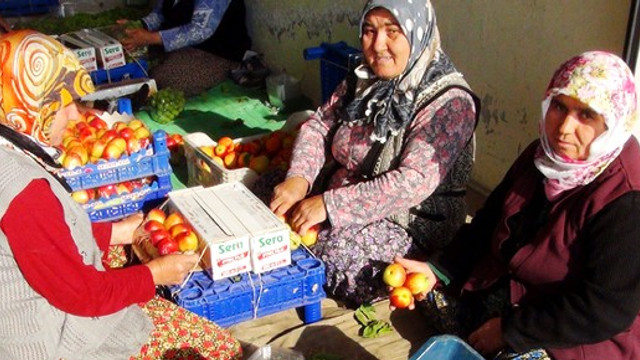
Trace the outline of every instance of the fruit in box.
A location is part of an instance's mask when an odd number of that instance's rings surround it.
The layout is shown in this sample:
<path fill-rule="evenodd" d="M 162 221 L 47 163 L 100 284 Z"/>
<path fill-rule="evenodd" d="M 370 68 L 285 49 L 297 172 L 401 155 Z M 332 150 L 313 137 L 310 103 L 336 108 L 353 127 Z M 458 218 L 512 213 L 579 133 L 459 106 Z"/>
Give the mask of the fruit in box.
<path fill-rule="evenodd" d="M 88 164 L 119 159 L 125 154 L 129 155 L 147 147 L 150 143 L 151 133 L 139 119 L 133 119 L 126 123 L 122 121 L 116 121 L 110 129 L 107 122 L 94 114 L 81 114 L 79 119 L 69 121 L 63 135 L 62 144 L 59 148 L 63 152 L 58 160 L 64 168 L 71 169 Z"/>
<path fill-rule="evenodd" d="M 181 214 L 177 212 L 165 213 L 161 208 L 155 208 L 149 211 L 141 228 L 145 232 L 144 238 L 148 239 L 148 243 L 143 241 L 143 245 L 146 244 L 145 250 L 152 258 L 158 255 L 165 255 L 180 252 L 193 252 L 198 249 L 199 239 L 193 228 L 186 222 Z"/>
<path fill-rule="evenodd" d="M 286 132 L 281 130 L 277 130 L 266 135 L 258 139 L 254 139 L 246 142 L 234 142 L 229 136 L 222 136 L 212 145 L 202 145 L 198 147 L 202 152 L 214 161 L 219 163 L 222 168 L 231 170 L 241 168 L 249 168 L 259 174 L 263 173 L 272 168 L 276 168 L 287 169 L 292 150 L 293 143 L 298 132 Z M 208 172 L 211 170 L 203 163 L 199 163 L 198 166 Z"/>

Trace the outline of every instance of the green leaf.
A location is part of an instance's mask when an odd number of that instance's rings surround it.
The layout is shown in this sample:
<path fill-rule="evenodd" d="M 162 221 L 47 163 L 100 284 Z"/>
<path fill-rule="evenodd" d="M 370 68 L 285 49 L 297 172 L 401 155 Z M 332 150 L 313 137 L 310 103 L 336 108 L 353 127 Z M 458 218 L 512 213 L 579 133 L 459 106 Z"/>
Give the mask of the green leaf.
<path fill-rule="evenodd" d="M 374 338 L 389 333 L 393 331 L 393 329 L 389 323 L 385 321 L 378 320 L 374 320 L 365 326 L 362 332 L 362 336 L 366 338 Z"/>
<path fill-rule="evenodd" d="M 368 304 L 363 304 L 357 309 L 356 310 L 354 315 L 356 319 L 361 325 L 365 326 L 371 322 L 371 321 L 376 319 L 375 313 L 375 309 L 372 305 Z"/>

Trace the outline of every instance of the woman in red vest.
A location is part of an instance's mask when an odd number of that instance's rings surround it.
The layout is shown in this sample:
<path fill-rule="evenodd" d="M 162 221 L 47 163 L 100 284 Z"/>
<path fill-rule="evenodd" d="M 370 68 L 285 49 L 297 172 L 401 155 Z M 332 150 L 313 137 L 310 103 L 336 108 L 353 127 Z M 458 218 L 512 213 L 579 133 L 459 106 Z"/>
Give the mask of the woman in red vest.
<path fill-rule="evenodd" d="M 640 146 L 631 132 L 637 119 L 637 98 L 634 75 L 619 57 L 605 52 L 593 51 L 571 58 L 557 70 L 549 85 L 542 103 L 543 116 L 539 124 L 540 138 L 525 149 L 470 224 L 461 229 L 452 245 L 426 263 L 396 258 L 410 272 L 424 272 L 437 285 L 425 297 L 418 296 L 417 306 L 434 316 L 440 331 L 460 335 L 482 354 L 503 359 L 609 359 L 640 359 L 640 262 L 637 258 L 640 250 Z"/>

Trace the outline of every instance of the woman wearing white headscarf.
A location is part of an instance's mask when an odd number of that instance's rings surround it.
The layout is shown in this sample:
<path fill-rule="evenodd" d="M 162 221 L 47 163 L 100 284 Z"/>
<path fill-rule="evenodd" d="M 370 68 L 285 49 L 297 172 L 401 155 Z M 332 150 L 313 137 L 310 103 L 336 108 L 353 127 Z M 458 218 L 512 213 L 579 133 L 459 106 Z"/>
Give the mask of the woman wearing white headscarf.
<path fill-rule="evenodd" d="M 640 355 L 640 263 L 637 258 L 640 251 L 640 147 L 630 132 L 637 120 L 637 97 L 634 76 L 622 59 L 610 53 L 593 51 L 571 58 L 557 70 L 548 87 L 542 106 L 543 114 L 539 126 L 540 139 L 533 142 L 520 156 L 468 227 L 462 229 L 448 248 L 428 264 L 398 258 L 397 261 L 413 272 L 423 272 L 443 285 L 442 291 L 460 295 L 458 302 L 442 307 L 445 296 L 438 290 L 432 292 L 427 301 L 417 303 L 440 321 L 441 331 L 467 335 L 471 345 L 487 356 L 502 352 L 499 358 L 538 359 L 605 359 L 610 360 L 637 359 Z M 434 306 L 433 299 L 438 299 L 440 306 Z"/>
<path fill-rule="evenodd" d="M 447 55 L 442 51 L 433 8 L 428 0 L 370 0 L 364 7 L 360 27 L 360 35 L 365 62 L 336 91 L 328 102 L 305 122 L 296 141 L 286 180 L 276 187 L 270 206 L 279 215 L 287 213 L 294 228 L 303 233 L 313 225 L 324 223 L 313 252 L 325 262 L 327 271 L 327 288 L 329 293 L 354 305 L 385 295 L 379 273 L 395 254 L 423 253 L 446 244 L 466 216 L 464 194 L 472 165 L 473 135 L 478 109 L 472 92 Z M 332 171 L 320 174 L 323 167 Z"/>

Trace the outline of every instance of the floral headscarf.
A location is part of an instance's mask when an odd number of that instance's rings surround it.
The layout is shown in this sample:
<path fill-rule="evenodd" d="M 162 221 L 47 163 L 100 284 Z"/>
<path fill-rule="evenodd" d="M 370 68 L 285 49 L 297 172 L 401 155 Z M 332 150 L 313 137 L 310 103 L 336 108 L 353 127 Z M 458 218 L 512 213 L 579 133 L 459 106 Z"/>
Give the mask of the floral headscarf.
<path fill-rule="evenodd" d="M 0 71 L 0 123 L 28 136 L 44 145 L 48 144 L 50 127 L 57 111 L 83 96 L 94 91 L 94 86 L 88 73 L 81 65 L 73 53 L 51 37 L 29 30 L 23 30 L 9 33 L 0 37 L 0 60 L 2 64 Z"/>
<path fill-rule="evenodd" d="M 562 192 L 592 182 L 619 155 L 630 136 L 637 119 L 637 97 L 634 76 L 624 61 L 614 54 L 600 51 L 592 51 L 573 57 L 562 65 L 555 73 L 549 85 L 542 103 L 542 117 L 539 123 L 539 131 L 541 143 L 534 160 L 535 165 L 545 177 L 545 190 L 548 198 L 552 199 Z M 561 94 L 577 99 L 604 117 L 607 129 L 590 144 L 588 159 L 584 160 L 568 160 L 555 153 L 550 146 L 545 130 L 545 116 L 553 97 Z"/>
<path fill-rule="evenodd" d="M 429 0 L 369 0 L 364 7 L 360 23 L 360 39 L 363 35 L 362 30 L 366 15 L 375 8 L 384 8 L 394 16 L 410 44 L 411 51 L 407 67 L 399 77 L 387 80 L 377 78 L 367 64 L 362 65 L 355 70 L 358 81 L 353 100 L 345 106 L 346 115 L 342 117 L 344 121 L 372 122 L 374 126 L 373 139 L 385 143 L 387 136 L 396 134 L 398 130 L 410 123 L 416 110 L 415 102 L 420 92 L 433 84 L 445 75 L 455 73 L 456 70 L 448 57 L 441 49 L 439 33 L 436 24 L 435 12 Z"/>

